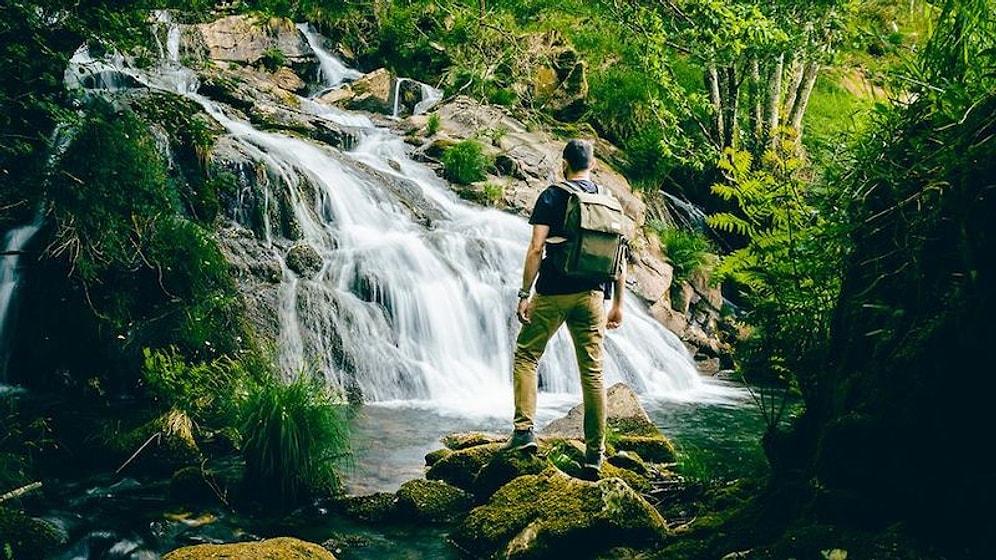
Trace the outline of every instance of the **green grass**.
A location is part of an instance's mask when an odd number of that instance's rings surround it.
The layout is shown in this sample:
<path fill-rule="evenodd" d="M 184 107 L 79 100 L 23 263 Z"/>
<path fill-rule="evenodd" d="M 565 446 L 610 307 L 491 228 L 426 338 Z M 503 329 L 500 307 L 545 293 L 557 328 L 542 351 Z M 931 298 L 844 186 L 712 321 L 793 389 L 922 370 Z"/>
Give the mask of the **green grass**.
<path fill-rule="evenodd" d="M 349 455 L 348 435 L 343 417 L 324 384 L 306 373 L 302 373 L 289 383 L 274 380 L 260 385 L 249 394 L 242 426 L 243 439 L 242 454 L 246 464 L 245 479 L 249 487 L 256 489 L 256 496 L 261 502 L 285 507 L 299 504 L 311 497 L 338 493 L 341 487 L 336 465 Z"/>
<path fill-rule="evenodd" d="M 886 99 L 876 99 L 876 95 L 866 83 L 859 84 L 855 74 L 845 76 L 842 72 L 820 74 L 814 87 L 803 121 L 805 145 L 812 151 L 831 149 L 834 144 L 844 142 L 860 133 L 868 123 L 870 112 L 876 103 Z M 844 80 L 848 80 L 857 90 L 857 94 L 844 86 Z"/>

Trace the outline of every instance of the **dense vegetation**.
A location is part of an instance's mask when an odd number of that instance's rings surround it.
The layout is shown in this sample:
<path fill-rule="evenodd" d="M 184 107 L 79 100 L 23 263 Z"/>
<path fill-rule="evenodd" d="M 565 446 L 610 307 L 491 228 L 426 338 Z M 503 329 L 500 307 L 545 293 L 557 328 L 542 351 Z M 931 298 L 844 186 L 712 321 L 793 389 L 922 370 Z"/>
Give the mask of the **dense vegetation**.
<path fill-rule="evenodd" d="M 680 280 L 709 269 L 742 311 L 737 318 L 748 334 L 734 349 L 738 372 L 763 386 L 757 396 L 769 423 L 764 442 L 773 475 L 732 518 L 712 517 L 659 557 L 715 557 L 731 550 L 767 546 L 774 557 L 807 553 L 822 540 L 808 528 L 836 524 L 871 532 L 869 557 L 975 557 L 984 553 L 992 520 L 964 515 L 992 502 L 991 470 L 974 452 L 986 439 L 985 399 L 993 387 L 982 366 L 985 323 L 993 314 L 993 185 L 996 180 L 996 30 L 992 0 L 755 2 L 746 0 L 695 2 L 414 0 L 369 2 L 261 0 L 229 3 L 222 9 L 311 20 L 363 69 L 379 66 L 513 109 L 531 123 L 570 133 L 593 131 L 623 149 L 618 163 L 651 204 L 666 204 L 661 189 L 706 208 L 705 222 L 653 224 Z M 31 221 L 39 211 L 47 218 L 40 265 L 59 281 L 26 294 L 35 318 L 23 324 L 20 359 L 42 373 L 29 382 L 106 404 L 115 393 L 137 391 L 150 404 L 132 424 L 104 436 L 130 451 L 159 433 L 185 454 L 240 447 L 252 481 L 267 481 L 272 502 L 286 504 L 336 489 L 330 461 L 344 454 L 340 418 L 307 377 L 280 385 L 244 318 L 223 258 L 211 238 L 231 182 L 204 165 L 216 131 L 168 98 L 123 109 L 69 95 L 61 85 L 66 62 L 83 39 L 105 46 L 134 43 L 149 8 L 179 8 L 190 19 L 208 18 L 215 3 L 203 0 L 134 3 L 93 0 L 72 5 L 34 0 L 9 2 L 0 7 L 0 60 L 13 78 L 0 83 L 0 230 Z M 5 434 L 0 435 L 0 491 L 32 480 L 32 464 L 53 446 L 50 425 L 4 409 Z M 458 183 L 481 179 L 480 147 L 471 142 L 451 147 L 444 157 L 447 174 Z M 549 65 L 578 94 L 565 99 L 532 84 L 543 82 L 532 73 L 540 63 Z M 898 556 L 874 548 L 898 533 L 922 535 Z M 801 397 L 805 412 L 785 425 L 784 390 Z M 160 129 L 183 131 L 171 137 L 169 164 L 156 135 Z M 281 423 L 289 406 L 299 423 Z M 705 254 L 721 247 L 719 262 Z"/>

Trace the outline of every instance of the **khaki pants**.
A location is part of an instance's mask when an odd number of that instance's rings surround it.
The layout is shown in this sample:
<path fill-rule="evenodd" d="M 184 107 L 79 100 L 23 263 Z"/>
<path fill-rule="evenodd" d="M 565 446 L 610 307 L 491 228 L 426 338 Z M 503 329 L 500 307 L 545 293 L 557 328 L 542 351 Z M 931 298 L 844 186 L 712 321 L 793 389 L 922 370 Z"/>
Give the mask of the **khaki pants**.
<path fill-rule="evenodd" d="M 588 460 L 595 460 L 604 452 L 605 423 L 605 389 L 603 383 L 603 341 L 605 330 L 604 294 L 599 290 L 563 295 L 535 295 L 531 303 L 531 322 L 522 325 L 517 338 L 513 368 L 513 384 L 515 405 L 514 426 L 517 430 L 534 428 L 538 382 L 538 365 L 548 343 L 561 325 L 566 322 L 574 346 L 580 373 L 584 410 L 584 433 Z"/>

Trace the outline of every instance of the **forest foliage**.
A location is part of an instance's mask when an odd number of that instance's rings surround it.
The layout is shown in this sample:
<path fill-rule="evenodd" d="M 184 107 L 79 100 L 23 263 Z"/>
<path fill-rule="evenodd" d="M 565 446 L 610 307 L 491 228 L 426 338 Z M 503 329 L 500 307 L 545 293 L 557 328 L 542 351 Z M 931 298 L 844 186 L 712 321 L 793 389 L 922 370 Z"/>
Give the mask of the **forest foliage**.
<path fill-rule="evenodd" d="M 336 426 L 328 410 L 302 397 L 303 385 L 286 388 L 257 383 L 257 393 L 240 397 L 257 407 L 253 413 L 213 410 L 194 389 L 194 380 L 221 372 L 217 394 L 224 394 L 231 363 L 250 342 L 224 259 L 211 239 L 229 183 L 203 169 L 216 132 L 165 99 L 124 111 L 82 99 L 61 85 L 67 61 L 85 40 L 97 51 L 143 42 L 149 9 L 175 8 L 194 21 L 228 13 L 248 13 L 311 21 L 363 70 L 386 64 L 393 72 L 506 107 L 541 125 L 567 119 L 575 131 L 589 128 L 622 149 L 622 171 L 651 201 L 661 189 L 708 208 L 712 242 L 726 253 L 714 270 L 742 309 L 751 334 L 736 354 L 741 370 L 800 393 L 812 406 L 819 400 L 843 301 L 872 291 L 880 277 L 908 274 L 925 246 L 878 237 L 881 216 L 908 216 L 912 231 L 949 218 L 934 205 L 950 192 L 950 174 L 993 154 L 984 136 L 965 141 L 954 134 L 990 106 L 994 84 L 992 1 L 892 2 L 711 0 L 650 3 L 619 0 L 384 0 L 357 3 L 340 0 L 248 0 L 218 4 L 209 0 L 87 1 L 13 0 L 0 6 L 0 59 L 10 78 L 0 82 L 0 230 L 30 221 L 40 207 L 52 223 L 44 253 L 67 280 L 56 292 L 90 310 L 96 339 L 77 342 L 97 349 L 127 373 L 124 385 L 144 383 L 150 399 L 190 397 L 190 407 L 169 405 L 199 422 L 239 424 L 251 446 L 298 435 L 265 428 L 283 401 L 313 412 L 302 431 Z M 551 114 L 526 86 L 539 55 L 529 48 L 541 36 L 573 48 L 585 63 L 587 95 L 569 114 Z M 912 289 L 888 300 L 861 303 L 881 312 L 873 339 L 900 349 L 905 298 L 923 297 Z M 485 162 L 473 145 L 457 145 L 445 155 L 447 171 L 457 181 L 476 181 Z M 710 246 L 675 236 L 671 241 L 675 258 L 692 271 Z M 893 267 L 865 276 L 855 287 L 845 276 L 856 254 Z M 975 286 L 937 281 L 930 292 L 945 301 L 956 301 Z M 979 269 L 973 239 L 958 237 L 969 285 Z M 181 131 L 170 139 L 179 164 L 168 165 L 154 130 Z M 254 473 L 274 477 L 274 458 L 259 454 Z M 285 495 L 298 495 L 302 480 L 277 482 Z M 331 480 L 328 472 L 302 469 L 319 486 Z M 878 241 L 881 253 L 854 251 L 869 239 Z M 936 315 L 928 316 L 913 335 L 926 337 Z M 782 409 L 771 406 L 771 424 L 776 425 Z M 340 451 L 318 447 L 323 458 Z"/>

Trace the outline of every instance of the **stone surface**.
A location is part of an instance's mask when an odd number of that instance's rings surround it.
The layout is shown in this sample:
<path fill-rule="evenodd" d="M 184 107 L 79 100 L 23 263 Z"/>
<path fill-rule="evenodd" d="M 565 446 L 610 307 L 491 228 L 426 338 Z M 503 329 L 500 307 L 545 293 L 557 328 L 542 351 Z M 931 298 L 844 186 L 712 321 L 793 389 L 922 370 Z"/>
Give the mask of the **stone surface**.
<path fill-rule="evenodd" d="M 398 514 L 407 520 L 415 520 L 432 523 L 446 523 L 455 521 L 465 516 L 473 504 L 473 498 L 470 493 L 439 480 L 415 479 L 403 483 L 397 492 L 397 499 L 396 506 Z"/>
<path fill-rule="evenodd" d="M 660 436 L 660 431 L 649 417 L 640 403 L 636 393 L 628 386 L 622 383 L 618 383 L 606 389 L 606 424 L 618 433 L 631 435 Z M 583 438 L 583 405 L 579 404 L 572 408 L 565 417 L 555 420 L 540 430 L 540 435 L 548 437 Z"/>
<path fill-rule="evenodd" d="M 488 503 L 473 510 L 451 535 L 451 540 L 461 549 L 474 556 L 513 559 L 538 558 L 593 557 L 596 552 L 620 545 L 637 546 L 658 542 L 666 536 L 665 522 L 658 512 L 619 478 L 608 478 L 593 483 L 572 478 L 550 466 L 540 474 L 519 477 L 499 489 Z"/>
<path fill-rule="evenodd" d="M 204 544 L 180 548 L 165 554 L 162 560 L 202 560 L 215 559 L 238 560 L 335 560 L 335 556 L 327 550 L 316 544 L 289 537 L 279 537 L 257 542 L 249 542 L 225 544 Z"/>
<path fill-rule="evenodd" d="M 313 55 L 313 51 L 292 21 L 276 18 L 269 20 L 262 20 L 243 15 L 233 15 L 197 26 L 209 57 L 214 60 L 253 64 L 261 60 L 266 52 L 271 49 L 279 50 L 290 60 L 299 60 Z"/>

